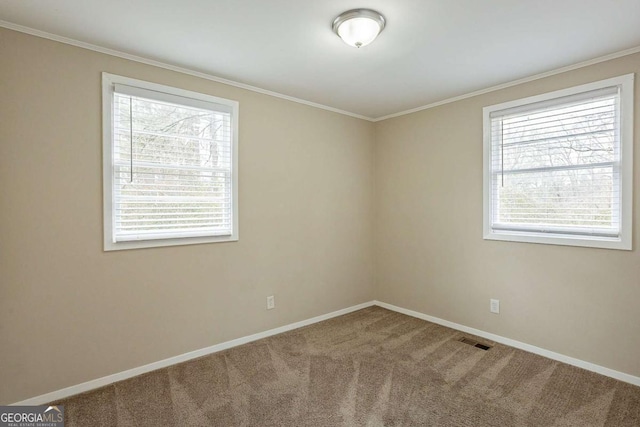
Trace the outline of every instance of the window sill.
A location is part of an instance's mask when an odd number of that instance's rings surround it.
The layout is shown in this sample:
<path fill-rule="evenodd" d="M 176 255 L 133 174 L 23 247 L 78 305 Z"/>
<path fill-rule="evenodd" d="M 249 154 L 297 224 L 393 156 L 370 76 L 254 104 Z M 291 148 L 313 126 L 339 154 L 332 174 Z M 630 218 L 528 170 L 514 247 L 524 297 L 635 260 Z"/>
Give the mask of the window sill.
<path fill-rule="evenodd" d="M 529 232 L 503 231 L 489 230 L 484 233 L 484 240 L 492 240 L 516 242 L 542 244 L 585 247 L 594 248 L 624 250 L 632 250 L 631 239 L 619 238 L 593 237 L 545 233 L 546 234 Z"/>
<path fill-rule="evenodd" d="M 231 242 L 235 242 L 239 240 L 238 235 L 224 236 L 187 237 L 179 238 L 164 239 L 148 240 L 127 241 L 117 242 L 113 242 L 105 240 L 104 245 L 104 252 L 122 250 L 148 248 L 157 247 L 178 246 L 213 243 Z"/>

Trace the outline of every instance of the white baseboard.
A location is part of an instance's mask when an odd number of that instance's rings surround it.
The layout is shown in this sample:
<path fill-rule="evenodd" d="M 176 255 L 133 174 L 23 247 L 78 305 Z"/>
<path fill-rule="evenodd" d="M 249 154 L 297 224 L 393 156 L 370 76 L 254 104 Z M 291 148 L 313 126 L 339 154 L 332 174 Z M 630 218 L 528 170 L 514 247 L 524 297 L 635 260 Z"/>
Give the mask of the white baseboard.
<path fill-rule="evenodd" d="M 211 346 L 107 376 L 17 402 L 11 405 L 39 405 L 63 399 L 71 396 L 89 391 L 146 373 L 244 344 L 323 321 L 375 305 L 397 312 L 491 340 L 506 345 L 581 368 L 619 380 L 635 385 L 640 387 L 640 377 L 624 373 L 521 342 L 438 318 L 415 311 L 378 301 L 371 301 L 273 329 Z"/>
<path fill-rule="evenodd" d="M 374 301 L 375 305 L 400 313 L 404 314 L 467 333 L 488 339 L 492 341 L 506 345 L 574 366 L 638 386 L 640 386 L 640 377 L 635 376 L 571 357 L 528 344 L 456 323 L 390 304 L 378 301 Z"/>
<path fill-rule="evenodd" d="M 107 376 L 55 391 L 17 402 L 11 405 L 40 405 L 62 399 L 92 390 L 146 373 L 173 365 L 234 347 L 254 341 L 296 329 L 375 305 L 373 301 L 370 301 L 343 309 L 266 331 L 254 334 L 183 354 Z"/>

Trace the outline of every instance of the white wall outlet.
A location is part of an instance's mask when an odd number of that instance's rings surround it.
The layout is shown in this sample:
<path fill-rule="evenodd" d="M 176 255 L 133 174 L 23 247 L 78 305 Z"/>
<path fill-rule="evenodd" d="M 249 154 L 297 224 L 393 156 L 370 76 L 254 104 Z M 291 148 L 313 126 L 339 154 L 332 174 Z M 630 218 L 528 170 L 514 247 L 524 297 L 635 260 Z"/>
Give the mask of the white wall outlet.
<path fill-rule="evenodd" d="M 490 299 L 490 309 L 491 313 L 499 314 L 500 310 L 500 301 L 496 299 Z"/>
<path fill-rule="evenodd" d="M 272 295 L 267 297 L 267 309 L 270 310 L 275 308 L 275 296 Z"/>

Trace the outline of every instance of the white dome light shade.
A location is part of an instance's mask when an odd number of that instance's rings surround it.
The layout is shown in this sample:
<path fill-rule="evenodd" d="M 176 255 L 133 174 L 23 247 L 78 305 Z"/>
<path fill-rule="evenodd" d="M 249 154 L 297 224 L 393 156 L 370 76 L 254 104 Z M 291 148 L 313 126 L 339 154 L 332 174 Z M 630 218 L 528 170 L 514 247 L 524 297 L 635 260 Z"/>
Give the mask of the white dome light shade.
<path fill-rule="evenodd" d="M 345 12 L 336 18 L 333 23 L 333 30 L 346 44 L 358 48 L 370 44 L 385 27 L 385 18 L 379 13 L 372 10 L 364 9 L 356 9 Z"/>
<path fill-rule="evenodd" d="M 338 35 L 342 38 L 344 42 L 351 46 L 358 47 L 365 46 L 372 42 L 376 38 L 380 31 L 378 23 L 368 18 L 354 18 L 349 20 L 348 20 L 341 24 L 338 29 Z"/>

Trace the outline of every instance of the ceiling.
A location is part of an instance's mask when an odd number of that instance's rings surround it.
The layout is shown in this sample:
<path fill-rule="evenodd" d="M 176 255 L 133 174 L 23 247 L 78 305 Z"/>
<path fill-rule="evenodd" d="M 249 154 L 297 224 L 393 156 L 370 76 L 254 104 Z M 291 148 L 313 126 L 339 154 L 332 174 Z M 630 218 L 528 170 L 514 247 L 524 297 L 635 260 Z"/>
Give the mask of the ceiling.
<path fill-rule="evenodd" d="M 640 46 L 640 0 L 538 0 L 534 1 L 478 0 L 192 0 L 21 0 L 0 2 L 0 20 L 38 30 L 205 73 L 371 118 L 378 118 L 620 51 Z M 357 7 L 373 8 L 387 18 L 387 26 L 375 43 L 360 49 L 347 46 L 331 30 L 331 22 L 340 12 Z"/>

